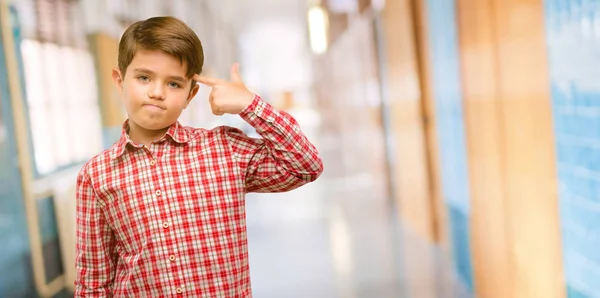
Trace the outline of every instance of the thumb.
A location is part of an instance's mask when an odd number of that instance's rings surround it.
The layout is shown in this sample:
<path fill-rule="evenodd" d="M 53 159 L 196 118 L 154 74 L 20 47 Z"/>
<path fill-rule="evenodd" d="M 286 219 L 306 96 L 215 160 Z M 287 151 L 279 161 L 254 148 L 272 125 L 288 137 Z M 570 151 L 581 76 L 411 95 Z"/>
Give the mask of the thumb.
<path fill-rule="evenodd" d="M 231 69 L 231 81 L 237 83 L 241 83 L 243 82 L 239 73 L 239 65 L 238 63 L 234 63 Z"/>

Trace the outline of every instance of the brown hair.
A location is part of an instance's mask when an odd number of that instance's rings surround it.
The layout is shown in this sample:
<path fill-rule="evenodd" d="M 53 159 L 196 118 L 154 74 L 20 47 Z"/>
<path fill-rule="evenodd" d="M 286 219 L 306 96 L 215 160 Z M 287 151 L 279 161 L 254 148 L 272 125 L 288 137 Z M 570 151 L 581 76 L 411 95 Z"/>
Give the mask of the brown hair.
<path fill-rule="evenodd" d="M 193 30 L 183 22 L 173 17 L 165 16 L 167 17 L 153 17 L 146 20 L 136 22 L 127 28 L 122 37 L 119 43 L 118 66 L 124 77 L 127 68 L 133 59 L 138 49 L 153 50 L 159 50 L 178 59 L 187 65 L 187 71 L 186 75 L 189 79 L 195 74 L 201 74 L 204 61 L 203 47 L 200 40 Z"/>

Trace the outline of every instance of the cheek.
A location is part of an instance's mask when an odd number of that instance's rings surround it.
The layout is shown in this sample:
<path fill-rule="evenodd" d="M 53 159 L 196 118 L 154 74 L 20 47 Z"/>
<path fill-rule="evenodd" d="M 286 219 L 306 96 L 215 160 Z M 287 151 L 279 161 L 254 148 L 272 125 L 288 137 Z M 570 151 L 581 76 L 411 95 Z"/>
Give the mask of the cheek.
<path fill-rule="evenodd" d="M 188 93 L 184 91 L 177 91 L 179 92 L 174 92 L 170 94 L 171 104 L 171 106 L 179 108 L 183 108 L 186 106 L 187 102 L 187 95 Z"/>
<path fill-rule="evenodd" d="M 128 101 L 139 101 L 143 99 L 142 97 L 144 94 L 144 90 L 138 86 L 128 84 L 128 85 L 123 88 L 122 92 L 122 96 Z"/>

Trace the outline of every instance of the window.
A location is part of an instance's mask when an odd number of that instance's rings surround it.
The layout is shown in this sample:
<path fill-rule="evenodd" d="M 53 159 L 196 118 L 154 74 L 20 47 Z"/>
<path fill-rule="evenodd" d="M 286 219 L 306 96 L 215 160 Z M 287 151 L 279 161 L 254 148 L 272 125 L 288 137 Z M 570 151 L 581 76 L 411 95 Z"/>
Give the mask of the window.
<path fill-rule="evenodd" d="M 81 41 L 86 36 L 78 36 L 86 32 L 69 29 L 84 26 L 73 11 L 80 4 L 76 1 L 64 0 L 37 0 L 30 3 L 35 6 L 36 22 L 29 22 L 36 25 L 35 34 L 26 37 L 21 43 L 25 84 L 26 103 L 36 172 L 42 176 L 49 174 L 57 170 L 83 162 L 99 152 L 102 148 L 102 132 L 96 82 L 96 73 L 92 55 L 82 46 Z"/>

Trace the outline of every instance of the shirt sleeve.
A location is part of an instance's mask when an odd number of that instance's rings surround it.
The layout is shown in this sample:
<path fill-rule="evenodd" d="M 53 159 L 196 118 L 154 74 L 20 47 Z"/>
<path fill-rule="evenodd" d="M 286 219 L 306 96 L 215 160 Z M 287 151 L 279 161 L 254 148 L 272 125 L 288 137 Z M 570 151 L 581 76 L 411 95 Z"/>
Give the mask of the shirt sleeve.
<path fill-rule="evenodd" d="M 226 135 L 235 156 L 243 170 L 246 188 L 246 192 L 283 192 L 292 190 L 317 179 L 323 171 L 323 163 L 316 148 L 306 137 L 302 132 L 296 120 L 290 115 L 282 111 L 277 110 L 269 104 L 263 101 L 259 96 L 255 96 L 254 101 L 239 114 L 241 118 L 251 125 L 262 138 L 250 138 L 241 131 L 236 129 L 231 129 L 227 131 Z"/>
<path fill-rule="evenodd" d="M 106 219 L 97 196 L 93 188 L 88 174 L 83 171 L 78 176 L 77 180 L 76 201 L 76 210 L 77 214 L 76 223 L 76 262 L 75 297 L 112 297 L 112 288 L 115 271 L 114 253 L 115 237 Z"/>

